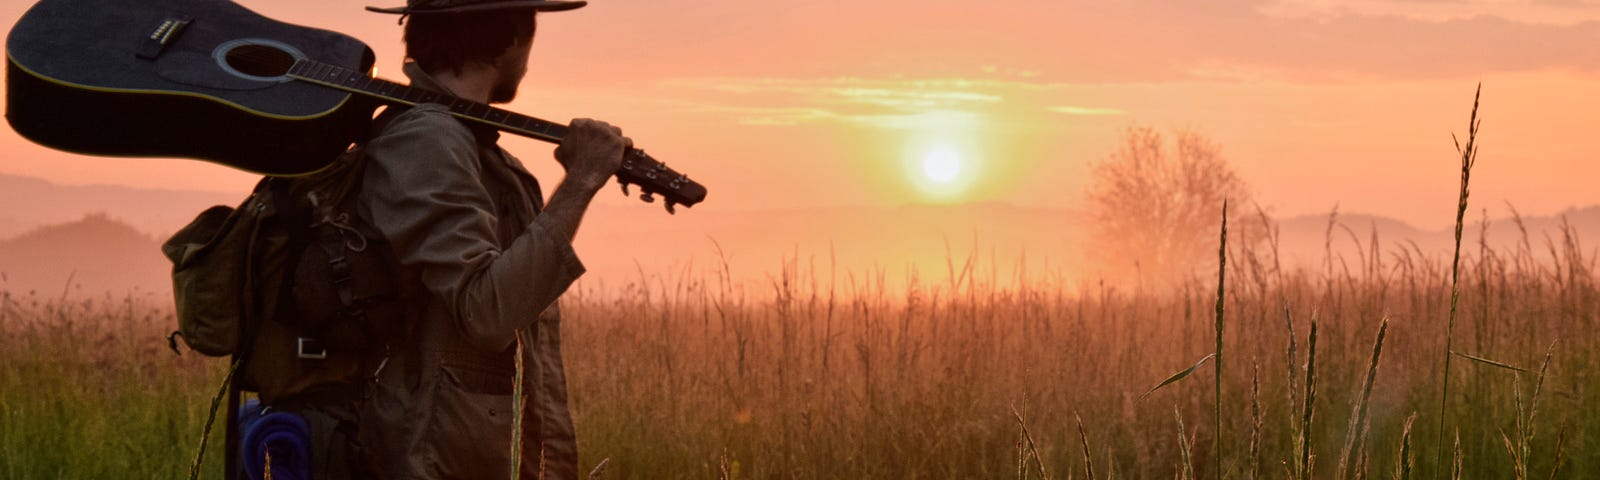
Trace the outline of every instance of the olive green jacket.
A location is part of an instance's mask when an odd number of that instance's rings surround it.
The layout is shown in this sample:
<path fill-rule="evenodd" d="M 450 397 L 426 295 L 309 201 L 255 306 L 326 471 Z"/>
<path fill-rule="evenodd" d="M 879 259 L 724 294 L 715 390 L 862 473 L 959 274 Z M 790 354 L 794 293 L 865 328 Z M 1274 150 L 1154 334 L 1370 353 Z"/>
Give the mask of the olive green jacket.
<path fill-rule="evenodd" d="M 372 467 L 382 478 L 508 478 L 510 469 L 515 356 L 520 342 L 523 361 L 522 478 L 576 479 L 577 449 L 569 411 L 560 345 L 558 297 L 585 271 L 567 239 L 554 232 L 537 213 L 543 205 L 539 185 L 520 162 L 497 146 L 498 131 L 466 126 L 437 105 L 419 105 L 393 118 L 366 146 L 368 160 L 357 210 L 391 242 L 402 266 L 416 270 L 422 285 L 408 298 L 411 330 L 391 348 L 358 415 L 358 444 Z M 414 87 L 448 92 L 413 63 L 404 67 Z"/>

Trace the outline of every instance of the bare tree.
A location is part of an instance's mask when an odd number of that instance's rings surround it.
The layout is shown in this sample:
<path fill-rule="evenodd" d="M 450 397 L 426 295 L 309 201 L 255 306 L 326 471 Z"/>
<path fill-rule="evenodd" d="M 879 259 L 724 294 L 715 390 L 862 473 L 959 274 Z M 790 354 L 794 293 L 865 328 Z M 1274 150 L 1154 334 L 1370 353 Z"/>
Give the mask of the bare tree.
<path fill-rule="evenodd" d="M 1103 269 L 1102 274 L 1112 279 L 1140 279 L 1145 282 L 1166 283 L 1185 280 L 1201 266 L 1215 267 L 1218 225 L 1223 201 L 1242 207 L 1253 203 L 1247 185 L 1236 174 L 1222 155 L 1221 146 L 1192 131 L 1180 130 L 1173 133 L 1175 150 L 1168 150 L 1161 133 L 1151 128 L 1138 126 L 1126 129 L 1121 145 L 1106 160 L 1092 164 L 1092 180 L 1087 193 L 1086 206 L 1093 223 L 1089 255 Z"/>

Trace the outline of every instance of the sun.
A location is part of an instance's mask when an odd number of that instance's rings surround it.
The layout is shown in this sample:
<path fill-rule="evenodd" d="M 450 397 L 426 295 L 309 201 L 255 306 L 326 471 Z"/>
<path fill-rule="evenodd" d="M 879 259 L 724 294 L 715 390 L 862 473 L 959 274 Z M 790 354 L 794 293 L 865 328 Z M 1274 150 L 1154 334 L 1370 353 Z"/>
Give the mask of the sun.
<path fill-rule="evenodd" d="M 948 137 L 936 140 L 915 142 L 908 150 L 904 159 L 906 180 L 920 192 L 924 200 L 940 203 L 961 201 L 980 173 L 980 165 L 973 156 L 976 150 L 972 145 Z"/>
<path fill-rule="evenodd" d="M 930 150 L 922 159 L 922 170 L 927 179 L 937 184 L 947 184 L 955 180 L 962 171 L 962 160 L 954 150 L 947 147 L 939 147 Z"/>

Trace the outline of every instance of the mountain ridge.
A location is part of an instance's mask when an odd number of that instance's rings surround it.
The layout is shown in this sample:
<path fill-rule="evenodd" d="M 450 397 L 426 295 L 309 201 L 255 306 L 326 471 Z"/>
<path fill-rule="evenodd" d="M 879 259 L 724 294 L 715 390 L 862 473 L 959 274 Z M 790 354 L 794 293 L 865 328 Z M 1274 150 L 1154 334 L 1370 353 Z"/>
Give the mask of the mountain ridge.
<path fill-rule="evenodd" d="M 1088 216 L 1076 209 L 988 202 L 958 205 L 927 204 L 863 207 L 836 206 L 741 211 L 684 209 L 672 216 L 649 204 L 595 204 L 574 246 L 594 279 L 637 279 L 641 272 L 680 272 L 692 266 L 701 272 L 726 265 L 735 280 L 766 281 L 789 264 L 803 260 L 854 269 L 881 269 L 899 273 L 903 267 L 943 276 L 951 264 L 972 255 L 1009 267 L 1023 261 L 1071 271 L 1094 255 L 1086 249 Z M 73 270 L 95 271 L 94 261 L 137 269 L 136 275 L 84 274 L 74 281 L 139 284 L 146 290 L 167 289 L 167 261 L 159 255 L 158 240 L 188 223 L 195 214 L 214 204 L 235 204 L 244 194 L 106 186 L 66 186 L 27 177 L 0 175 L 0 249 L 33 252 L 21 257 L 0 255 L 0 271 L 11 271 L 13 291 L 27 277 L 38 277 L 36 288 L 59 288 Z M 1431 254 L 1448 253 L 1453 241 L 1453 228 L 1425 229 L 1382 215 L 1339 212 L 1330 231 L 1328 214 L 1306 214 L 1275 218 L 1285 265 L 1318 265 L 1330 255 L 1353 259 L 1370 249 L 1374 233 L 1383 249 L 1414 245 Z M 1545 235 L 1559 243 L 1563 218 L 1579 238 L 1600 238 L 1600 206 L 1573 207 L 1553 215 L 1521 217 L 1534 250 L 1544 251 Z M 1488 243 L 1513 246 L 1524 240 L 1512 217 L 1490 218 Z M 88 244 L 57 237 L 52 241 L 18 242 L 41 230 L 104 238 L 100 244 Z M 53 271 L 31 263 L 26 270 L 11 266 L 29 257 L 55 259 Z M 1480 221 L 1469 221 L 1463 234 L 1463 243 L 1479 242 Z M 78 249 L 100 252 L 129 252 L 122 257 L 95 257 Z M 1253 212 L 1233 217 L 1243 224 L 1259 221 Z"/>

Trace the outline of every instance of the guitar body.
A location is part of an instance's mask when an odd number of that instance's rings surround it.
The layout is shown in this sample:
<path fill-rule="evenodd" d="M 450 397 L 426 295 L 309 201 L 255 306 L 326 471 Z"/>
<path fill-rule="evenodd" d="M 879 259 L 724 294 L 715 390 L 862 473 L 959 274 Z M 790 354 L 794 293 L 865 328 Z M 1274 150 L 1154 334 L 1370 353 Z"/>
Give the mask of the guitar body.
<path fill-rule="evenodd" d="M 268 19 L 226 0 L 43 0 L 30 9 L 10 32 L 7 44 L 7 121 L 22 136 L 51 148 L 95 155 L 197 158 L 252 172 L 284 176 L 307 174 L 328 165 L 355 140 L 367 135 L 376 101 L 341 91 L 256 71 L 228 60 L 256 55 L 291 55 L 359 71 L 370 71 L 374 59 L 371 50 L 358 40 L 339 33 L 297 26 Z"/>

